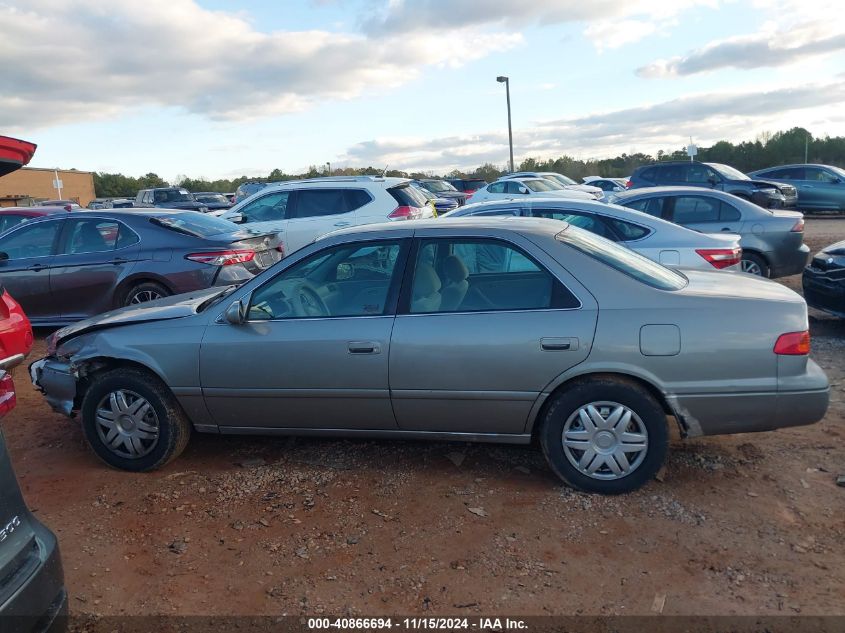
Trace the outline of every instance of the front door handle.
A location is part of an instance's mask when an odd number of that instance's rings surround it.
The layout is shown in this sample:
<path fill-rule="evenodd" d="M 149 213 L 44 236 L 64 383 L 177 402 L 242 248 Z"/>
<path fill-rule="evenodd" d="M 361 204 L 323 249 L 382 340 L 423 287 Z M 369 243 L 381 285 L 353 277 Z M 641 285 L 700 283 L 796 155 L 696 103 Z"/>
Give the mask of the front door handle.
<path fill-rule="evenodd" d="M 130 261 L 127 259 L 119 257 L 113 259 L 110 263 L 116 265 L 128 263 Z"/>
<path fill-rule="evenodd" d="M 379 343 L 372 341 L 350 341 L 348 344 L 348 352 L 351 354 L 380 354 L 380 347 Z"/>
<path fill-rule="evenodd" d="M 578 349 L 578 338 L 565 338 L 551 337 L 549 338 L 542 338 L 540 341 L 542 351 L 573 351 Z"/>
<path fill-rule="evenodd" d="M 350 222 L 346 221 L 340 221 L 342 222 L 337 222 L 333 225 L 336 227 L 345 227 L 350 225 Z"/>
<path fill-rule="evenodd" d="M 732 230 L 728 227 L 724 227 L 720 230 L 723 232 L 729 232 Z"/>
<path fill-rule="evenodd" d="M 29 267 L 28 266 L 28 270 L 34 271 L 36 272 L 47 269 L 48 267 L 47 265 L 41 264 L 36 264 Z"/>

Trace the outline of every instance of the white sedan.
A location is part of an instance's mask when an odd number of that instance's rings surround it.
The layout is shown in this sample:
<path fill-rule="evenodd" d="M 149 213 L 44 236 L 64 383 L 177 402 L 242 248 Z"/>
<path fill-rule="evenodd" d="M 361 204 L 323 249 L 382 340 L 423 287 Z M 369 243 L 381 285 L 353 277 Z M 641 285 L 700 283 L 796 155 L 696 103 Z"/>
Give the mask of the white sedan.
<path fill-rule="evenodd" d="M 659 263 L 672 267 L 740 271 L 741 254 L 740 237 L 735 234 L 708 234 L 698 232 L 626 207 L 587 200 L 566 200 L 538 196 L 530 199 L 495 201 L 466 205 L 444 215 L 443 219 L 470 216 L 496 216 L 541 217 L 562 220 L 616 242 L 622 243 L 633 250 Z"/>
<path fill-rule="evenodd" d="M 595 199 L 599 200 L 603 199 L 603 193 L 601 189 L 591 184 L 579 184 L 574 180 L 562 174 L 555 172 L 534 172 L 527 171 L 523 172 L 515 172 L 501 177 L 501 179 L 540 178 L 550 181 L 564 189 L 575 190 L 592 194 Z"/>
<path fill-rule="evenodd" d="M 584 200 L 595 200 L 594 194 L 572 189 L 566 189 L 555 182 L 542 178 L 508 178 L 497 181 L 477 190 L 467 201 L 473 203 L 491 200 L 528 199 L 535 197 L 549 197 Z"/>

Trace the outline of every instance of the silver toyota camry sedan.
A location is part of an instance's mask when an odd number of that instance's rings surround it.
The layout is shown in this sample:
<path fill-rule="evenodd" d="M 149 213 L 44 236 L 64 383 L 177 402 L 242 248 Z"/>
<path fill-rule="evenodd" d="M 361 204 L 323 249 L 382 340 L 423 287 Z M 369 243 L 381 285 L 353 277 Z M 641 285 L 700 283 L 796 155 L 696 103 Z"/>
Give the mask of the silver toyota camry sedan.
<path fill-rule="evenodd" d="M 592 492 L 619 493 L 637 488 L 658 472 L 667 451 L 668 423 L 677 423 L 683 437 L 768 430 L 816 422 L 824 416 L 829 398 L 828 380 L 811 359 L 806 305 L 800 296 L 777 283 L 742 274 L 669 269 L 599 236 L 555 220 L 520 218 L 471 218 L 371 226 L 335 232 L 307 246 L 240 286 L 181 295 L 111 312 L 58 331 L 49 340 L 48 356 L 31 365 L 31 378 L 55 410 L 80 417 L 87 441 L 103 462 L 137 472 L 157 468 L 181 454 L 192 432 L 430 439 L 540 444 L 552 470 L 569 485 Z"/>

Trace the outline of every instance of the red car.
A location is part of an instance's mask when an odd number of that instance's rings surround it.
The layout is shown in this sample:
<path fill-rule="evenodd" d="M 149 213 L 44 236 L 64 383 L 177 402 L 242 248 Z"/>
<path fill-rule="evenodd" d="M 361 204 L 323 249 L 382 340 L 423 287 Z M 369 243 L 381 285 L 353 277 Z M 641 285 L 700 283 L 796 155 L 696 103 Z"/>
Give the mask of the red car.
<path fill-rule="evenodd" d="M 33 334 L 30 322 L 21 307 L 0 284 L 0 360 L 18 354 L 27 355 L 33 346 Z"/>
<path fill-rule="evenodd" d="M 24 207 L 4 207 L 0 209 L 0 234 L 21 223 L 48 215 L 68 212 L 62 207 L 44 207 L 40 208 Z"/>

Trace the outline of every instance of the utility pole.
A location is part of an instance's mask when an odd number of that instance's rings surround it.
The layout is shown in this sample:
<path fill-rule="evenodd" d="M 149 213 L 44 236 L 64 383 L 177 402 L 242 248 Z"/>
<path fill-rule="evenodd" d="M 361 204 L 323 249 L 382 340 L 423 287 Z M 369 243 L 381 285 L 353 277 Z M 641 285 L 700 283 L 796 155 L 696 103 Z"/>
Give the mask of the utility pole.
<path fill-rule="evenodd" d="M 808 131 L 805 138 L 805 152 L 804 163 L 807 164 L 808 162 L 808 154 L 809 136 L 810 136 Z"/>
<path fill-rule="evenodd" d="M 506 94 L 508 118 L 509 147 L 510 155 L 510 173 L 514 173 L 513 142 L 512 137 L 511 108 L 509 90 L 509 78 L 505 76 L 497 76 L 497 82 L 501 83 L 505 83 L 506 89 Z"/>

